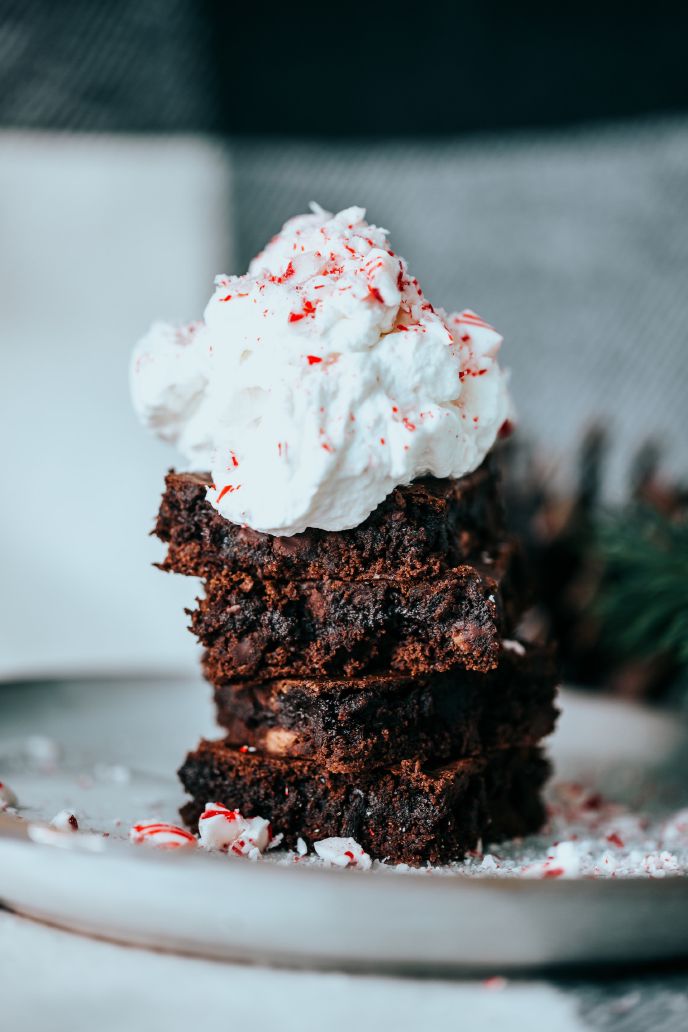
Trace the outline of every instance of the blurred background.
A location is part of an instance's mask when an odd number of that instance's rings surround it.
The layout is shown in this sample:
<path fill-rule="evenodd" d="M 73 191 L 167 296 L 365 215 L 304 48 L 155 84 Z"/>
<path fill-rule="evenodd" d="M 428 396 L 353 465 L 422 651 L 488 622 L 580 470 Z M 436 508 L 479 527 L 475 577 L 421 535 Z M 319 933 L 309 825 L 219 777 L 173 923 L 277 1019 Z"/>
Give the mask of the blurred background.
<path fill-rule="evenodd" d="M 165 471 L 177 457 L 137 426 L 128 398 L 127 369 L 131 347 L 155 318 L 186 322 L 201 315 L 217 272 L 238 272 L 285 220 L 315 200 L 330 210 L 363 204 L 370 220 L 386 227 L 431 300 L 447 308 L 473 307 L 503 332 L 521 430 L 505 459 L 513 524 L 525 535 L 546 596 L 540 624 L 562 637 L 568 676 L 611 683 L 629 694 L 659 694 L 679 680 L 688 661 L 686 482 L 688 467 L 688 77 L 685 64 L 688 12 L 669 5 L 521 5 L 473 2 L 378 5 L 373 10 L 317 5 L 237 5 L 197 0 L 123 0 L 116 2 L 0 1 L 0 417 L 3 421 L 2 590 L 0 601 L 0 677 L 99 671 L 186 670 L 196 662 L 183 611 L 198 589 L 153 568 L 163 547 L 149 537 Z M 632 621 L 649 597 L 658 601 L 640 632 Z"/>

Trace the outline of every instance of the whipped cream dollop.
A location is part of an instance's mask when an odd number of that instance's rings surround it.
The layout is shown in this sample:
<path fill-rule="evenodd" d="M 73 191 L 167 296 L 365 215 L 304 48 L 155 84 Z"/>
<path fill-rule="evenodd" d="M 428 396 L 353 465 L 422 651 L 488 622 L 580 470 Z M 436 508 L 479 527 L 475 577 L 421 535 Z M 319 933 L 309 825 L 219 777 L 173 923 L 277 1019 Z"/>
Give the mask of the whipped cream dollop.
<path fill-rule="evenodd" d="M 218 276 L 202 321 L 178 328 L 157 322 L 136 347 L 130 369 L 133 402 L 141 421 L 165 440 L 175 444 L 191 466 L 213 472 L 208 501 L 229 521 L 275 535 L 290 535 L 311 527 L 335 531 L 357 526 L 396 487 L 424 474 L 457 478 L 475 469 L 483 460 L 508 417 L 509 404 L 505 376 L 496 359 L 503 338 L 472 310 L 449 314 L 429 303 L 403 258 L 393 253 L 385 230 L 366 223 L 363 208 L 353 207 L 332 215 L 314 206 L 313 213 L 293 218 L 251 263 L 246 276 Z"/>

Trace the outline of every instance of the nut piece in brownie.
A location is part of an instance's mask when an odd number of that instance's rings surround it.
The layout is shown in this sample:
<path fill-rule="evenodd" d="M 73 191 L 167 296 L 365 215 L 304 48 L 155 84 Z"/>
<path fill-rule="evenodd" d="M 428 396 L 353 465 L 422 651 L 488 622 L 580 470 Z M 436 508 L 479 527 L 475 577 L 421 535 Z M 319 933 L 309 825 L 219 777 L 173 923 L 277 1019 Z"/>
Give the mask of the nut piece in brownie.
<path fill-rule="evenodd" d="M 458 480 L 425 478 L 395 489 L 359 527 L 335 533 L 314 529 L 288 537 L 270 536 L 231 523 L 218 514 L 206 499 L 209 475 L 169 472 L 155 530 L 158 537 L 169 545 L 162 569 L 204 578 L 222 569 L 270 579 L 316 579 L 363 580 L 375 577 L 427 577 L 453 567 L 472 554 L 489 547 L 505 533 L 496 471 L 489 458 L 478 470 Z"/>
<path fill-rule="evenodd" d="M 510 541 L 501 546 L 492 565 L 465 564 L 431 579 L 352 581 L 268 581 L 247 577 L 238 580 L 218 573 L 206 582 L 206 596 L 191 615 L 191 628 L 207 649 L 206 673 L 212 683 L 239 679 L 342 674 L 348 676 L 379 672 L 415 674 L 446 671 L 458 666 L 485 672 L 497 666 L 501 634 L 508 633 L 523 608 L 519 549 Z"/>
<path fill-rule="evenodd" d="M 381 675 L 358 678 L 312 678 L 233 682 L 214 687 L 219 725 L 227 732 L 226 741 L 258 748 L 263 754 L 308 758 L 333 771 L 355 771 L 396 764 L 406 759 L 438 762 L 514 746 L 533 745 L 553 730 L 557 712 L 554 702 L 557 678 L 556 668 L 551 649 L 517 644 L 503 650 L 497 670 L 483 675 L 461 670 L 416 677 Z"/>
<path fill-rule="evenodd" d="M 178 775 L 192 799 L 181 812 L 188 825 L 195 826 L 207 801 L 216 801 L 240 810 L 245 816 L 262 815 L 284 834 L 287 845 L 294 845 L 298 836 L 313 840 L 334 836 L 353 837 L 372 856 L 410 864 L 446 862 L 461 858 L 482 840 L 492 841 L 536 831 L 544 821 L 544 809 L 538 793 L 550 769 L 540 750 L 533 748 L 506 749 L 478 758 L 458 760 L 431 770 L 412 760 L 389 768 L 356 774 L 333 773 L 308 760 L 293 760 L 243 752 L 223 741 L 202 741 L 196 751 L 189 754 Z"/>

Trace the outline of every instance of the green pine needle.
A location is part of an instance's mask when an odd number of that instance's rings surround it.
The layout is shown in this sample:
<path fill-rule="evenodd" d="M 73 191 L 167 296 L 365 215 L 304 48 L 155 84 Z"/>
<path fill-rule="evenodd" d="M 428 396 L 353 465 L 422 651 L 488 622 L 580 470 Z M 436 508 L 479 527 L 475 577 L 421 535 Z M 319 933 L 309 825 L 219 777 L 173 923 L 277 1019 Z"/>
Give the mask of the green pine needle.
<path fill-rule="evenodd" d="M 627 658 L 647 658 L 660 654 L 669 656 L 688 672 L 688 521 L 673 522 L 645 506 L 633 506 L 618 513 L 608 515 L 599 522 L 595 538 L 596 551 L 600 559 L 602 572 L 600 589 L 595 608 L 606 644 L 618 655 Z"/>

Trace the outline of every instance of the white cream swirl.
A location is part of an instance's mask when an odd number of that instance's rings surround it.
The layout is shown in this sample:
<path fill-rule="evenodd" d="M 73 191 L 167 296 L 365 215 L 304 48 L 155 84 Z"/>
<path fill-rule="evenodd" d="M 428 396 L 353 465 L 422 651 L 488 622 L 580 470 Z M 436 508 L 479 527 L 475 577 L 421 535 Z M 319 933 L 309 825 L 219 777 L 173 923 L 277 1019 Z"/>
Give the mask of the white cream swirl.
<path fill-rule="evenodd" d="M 178 329 L 157 322 L 136 347 L 131 365 L 132 398 L 141 420 L 164 439 L 176 444 L 191 465 L 211 469 L 214 485 L 208 492 L 210 502 L 227 520 L 275 535 L 291 535 L 312 526 L 334 532 L 359 525 L 394 487 L 427 473 L 440 477 L 459 477 L 475 469 L 486 456 L 509 412 L 506 379 L 495 358 L 503 338 L 470 310 L 451 316 L 429 304 L 403 259 L 392 252 L 384 230 L 366 223 L 364 209 L 352 207 L 333 216 L 319 209 L 291 220 L 253 261 L 246 276 L 219 276 L 203 322 Z"/>

